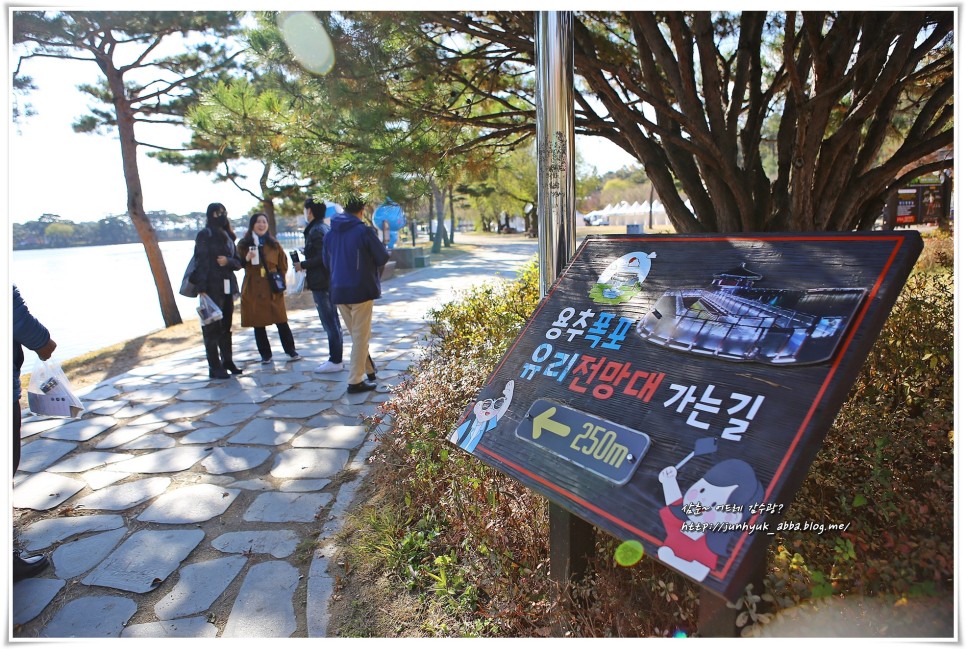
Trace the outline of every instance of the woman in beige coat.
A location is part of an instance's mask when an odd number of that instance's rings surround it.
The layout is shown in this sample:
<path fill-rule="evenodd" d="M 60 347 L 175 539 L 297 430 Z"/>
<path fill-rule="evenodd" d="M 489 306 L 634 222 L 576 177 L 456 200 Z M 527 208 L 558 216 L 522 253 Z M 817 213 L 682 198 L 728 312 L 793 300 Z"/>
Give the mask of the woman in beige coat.
<path fill-rule="evenodd" d="M 268 219 L 264 213 L 256 213 L 251 216 L 248 231 L 238 244 L 239 255 L 244 261 L 245 274 L 241 291 L 241 327 L 254 327 L 255 342 L 263 364 L 272 363 L 272 352 L 266 329 L 270 325 L 276 325 L 283 349 L 291 361 L 301 358 L 295 349 L 294 337 L 288 324 L 284 292 L 274 292 L 271 287 L 270 272 L 278 272 L 284 278 L 288 268 L 288 259 L 282 246 L 269 232 Z"/>

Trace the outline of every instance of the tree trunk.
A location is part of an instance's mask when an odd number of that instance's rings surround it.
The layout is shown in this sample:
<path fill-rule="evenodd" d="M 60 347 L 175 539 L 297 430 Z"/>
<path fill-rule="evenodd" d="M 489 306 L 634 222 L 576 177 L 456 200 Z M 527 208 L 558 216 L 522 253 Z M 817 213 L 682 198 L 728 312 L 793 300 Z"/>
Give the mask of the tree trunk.
<path fill-rule="evenodd" d="M 271 168 L 271 163 L 265 163 L 263 166 L 263 171 L 259 180 L 260 189 L 262 198 L 261 199 L 262 209 L 267 218 L 270 232 L 277 235 L 277 227 L 275 213 L 274 203 L 271 189 L 269 185 L 269 176 Z"/>
<path fill-rule="evenodd" d="M 455 210 L 452 185 L 449 185 L 448 190 L 449 194 L 450 216 L 450 222 L 449 243 L 451 244 L 455 243 L 455 231 L 456 227 L 455 218 Z"/>
<path fill-rule="evenodd" d="M 134 131 L 134 118 L 128 102 L 122 74 L 110 65 L 100 65 L 107 78 L 113 94 L 126 188 L 128 213 L 144 247 L 155 283 L 165 327 L 169 327 L 183 323 L 176 303 L 172 287 L 154 228 L 144 211 L 142 190 L 137 162 L 137 142 Z"/>

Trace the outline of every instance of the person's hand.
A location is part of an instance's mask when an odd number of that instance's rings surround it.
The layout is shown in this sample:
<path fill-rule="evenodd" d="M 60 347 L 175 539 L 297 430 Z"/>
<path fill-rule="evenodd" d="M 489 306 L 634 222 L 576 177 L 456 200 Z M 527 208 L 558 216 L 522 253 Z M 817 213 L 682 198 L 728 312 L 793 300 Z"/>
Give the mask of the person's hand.
<path fill-rule="evenodd" d="M 51 356 L 57 346 L 56 342 L 51 338 L 45 345 L 36 351 L 37 354 L 41 360 L 48 360 Z"/>
<path fill-rule="evenodd" d="M 219 266 L 226 266 L 228 262 L 227 257 L 223 255 L 216 257 L 216 262 L 217 262 Z"/>
<path fill-rule="evenodd" d="M 252 261 L 255 257 L 255 253 L 254 249 L 250 249 L 247 253 L 246 258 L 248 261 Z"/>
<path fill-rule="evenodd" d="M 294 270 L 297 272 L 301 272 L 303 269 L 301 262 L 294 262 Z"/>

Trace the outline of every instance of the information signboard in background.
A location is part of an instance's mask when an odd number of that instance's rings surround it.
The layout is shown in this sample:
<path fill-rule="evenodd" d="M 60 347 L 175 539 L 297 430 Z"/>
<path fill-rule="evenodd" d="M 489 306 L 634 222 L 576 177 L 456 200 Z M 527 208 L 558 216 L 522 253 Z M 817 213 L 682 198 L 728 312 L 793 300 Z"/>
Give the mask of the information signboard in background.
<path fill-rule="evenodd" d="M 587 521 L 621 539 L 640 541 L 646 553 L 732 601 L 739 595 L 780 523 L 783 509 L 791 502 L 923 246 L 917 231 L 856 233 L 624 236 L 587 237 L 450 436 L 451 441 Z M 849 521 L 820 521 L 828 527 Z"/>

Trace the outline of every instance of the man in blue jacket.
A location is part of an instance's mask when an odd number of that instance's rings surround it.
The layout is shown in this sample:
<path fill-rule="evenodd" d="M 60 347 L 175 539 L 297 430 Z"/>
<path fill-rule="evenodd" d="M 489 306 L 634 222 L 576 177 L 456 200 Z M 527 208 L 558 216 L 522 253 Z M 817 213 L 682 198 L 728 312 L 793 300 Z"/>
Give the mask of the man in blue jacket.
<path fill-rule="evenodd" d="M 389 253 L 372 228 L 360 218 L 366 204 L 359 197 L 352 197 L 344 203 L 344 213 L 335 215 L 331 220 L 330 232 L 323 241 L 323 261 L 329 272 L 329 291 L 332 302 L 336 304 L 352 339 L 349 362 L 348 393 L 358 393 L 375 390 L 375 369 L 368 352 L 368 344 L 371 333 L 373 301 L 381 296 L 380 273 L 389 259 Z"/>
<path fill-rule="evenodd" d="M 47 329 L 29 311 L 16 286 L 13 287 L 12 339 L 13 339 L 13 475 L 15 475 L 20 463 L 21 451 L 21 415 L 20 400 L 22 392 L 20 373 L 25 359 L 23 345 L 34 351 L 43 360 L 49 359 L 57 346 Z M 25 557 L 15 550 L 13 556 L 13 577 L 15 582 L 38 574 L 47 568 L 49 561 L 45 555 Z"/>

